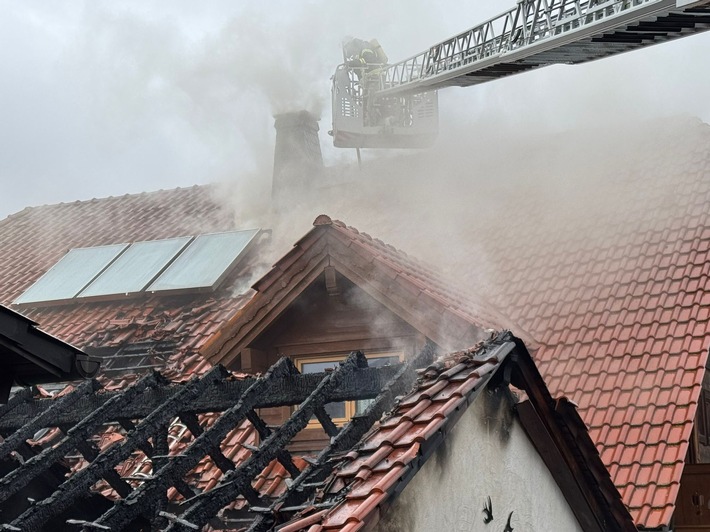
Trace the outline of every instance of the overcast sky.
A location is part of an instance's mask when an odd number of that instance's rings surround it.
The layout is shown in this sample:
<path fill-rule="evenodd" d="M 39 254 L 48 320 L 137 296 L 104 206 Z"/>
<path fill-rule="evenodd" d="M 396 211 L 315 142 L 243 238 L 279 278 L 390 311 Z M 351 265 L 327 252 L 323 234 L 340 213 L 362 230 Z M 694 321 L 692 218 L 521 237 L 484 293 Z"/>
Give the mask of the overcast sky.
<path fill-rule="evenodd" d="M 149 2 L 139 1 L 0 1 L 0 219 L 27 206 L 236 179 L 248 174 L 270 176 L 274 134 L 272 115 L 276 112 L 306 108 L 322 114 L 321 131 L 330 130 L 329 77 L 341 58 L 340 41 L 346 35 L 379 39 L 392 61 L 403 59 L 513 6 L 512 1 L 397 0 L 331 1 L 270 0 L 266 2 L 194 1 Z M 442 143 L 451 135 L 496 138 L 503 144 L 510 135 L 542 135 L 590 125 L 595 126 L 683 113 L 710 122 L 709 33 L 581 66 L 555 66 L 473 88 L 451 88 L 440 92 Z M 327 135 L 321 137 L 328 164 L 352 158 L 354 154 L 329 148 Z"/>

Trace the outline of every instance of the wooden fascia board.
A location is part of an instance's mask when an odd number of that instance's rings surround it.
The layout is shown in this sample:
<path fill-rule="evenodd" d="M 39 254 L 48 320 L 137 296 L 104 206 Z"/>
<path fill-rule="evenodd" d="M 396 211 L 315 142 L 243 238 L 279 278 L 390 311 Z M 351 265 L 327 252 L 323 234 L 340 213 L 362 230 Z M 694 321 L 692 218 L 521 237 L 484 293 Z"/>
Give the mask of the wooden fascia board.
<path fill-rule="evenodd" d="M 322 272 L 329 263 L 329 258 L 326 253 L 314 260 L 310 261 L 308 266 L 292 278 L 283 294 L 277 293 L 285 289 L 276 283 L 271 285 L 271 289 L 264 292 L 259 292 L 235 316 L 233 324 L 244 321 L 243 325 L 228 339 L 216 338 L 216 341 L 222 340 L 213 355 L 206 355 L 212 362 L 227 365 L 233 361 L 239 351 L 254 340 L 285 311 L 288 307 Z"/>
<path fill-rule="evenodd" d="M 606 532 L 598 523 L 588 502 L 560 450 L 530 401 L 525 401 L 516 405 L 519 420 L 528 437 L 555 480 L 583 530 L 587 532 Z"/>

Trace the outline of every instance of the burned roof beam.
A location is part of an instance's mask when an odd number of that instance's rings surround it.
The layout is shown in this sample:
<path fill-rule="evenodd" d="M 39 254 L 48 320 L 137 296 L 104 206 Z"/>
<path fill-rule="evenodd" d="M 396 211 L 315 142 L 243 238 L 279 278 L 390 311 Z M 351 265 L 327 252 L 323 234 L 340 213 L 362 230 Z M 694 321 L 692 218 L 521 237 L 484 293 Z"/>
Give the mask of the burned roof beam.
<path fill-rule="evenodd" d="M 125 497 L 133 491 L 132 487 L 124 480 L 120 476 L 114 469 L 110 469 L 103 475 L 103 479 L 122 497 Z M 86 460 L 90 463 L 96 459 L 100 453 L 100 450 L 93 443 L 86 441 L 81 441 L 77 443 L 77 449 Z"/>
<path fill-rule="evenodd" d="M 382 392 L 362 414 L 356 416 L 332 439 L 330 444 L 319 453 L 314 463 L 307 466 L 294 480 L 285 493 L 274 502 L 271 513 L 258 515 L 247 532 L 265 532 L 275 526 L 274 513 L 285 507 L 304 503 L 315 491 L 319 483 L 330 475 L 334 465 L 329 458 L 351 448 L 359 442 L 364 435 L 385 412 L 391 409 L 397 396 L 407 393 L 417 378 L 414 368 L 430 363 L 433 358 L 435 348 L 429 341 L 418 356 L 409 363 L 402 365 L 392 379 L 384 388 Z"/>
<path fill-rule="evenodd" d="M 152 481 L 139 486 L 127 499 L 119 501 L 97 521 L 113 530 L 121 530 L 141 513 L 143 508 L 150 506 L 157 497 L 196 466 L 209 450 L 221 443 L 228 433 L 241 423 L 257 403 L 262 400 L 264 395 L 271 393 L 286 376 L 298 372 L 289 358 L 282 358 L 261 377 L 250 381 L 251 385 L 231 408 L 226 411 L 186 449 L 181 454 L 173 456 L 165 466 L 155 473 Z M 245 496 L 250 495 L 246 490 Z"/>
<path fill-rule="evenodd" d="M 28 530 L 39 529 L 49 519 L 57 515 L 73 505 L 76 499 L 86 495 L 90 487 L 103 477 L 106 472 L 128 458 L 139 445 L 145 443 L 162 424 L 169 423 L 186 404 L 203 394 L 207 388 L 224 379 L 227 371 L 218 365 L 201 378 L 194 378 L 174 394 L 141 422 L 133 433 L 129 434 L 125 440 L 108 448 L 89 467 L 77 472 L 63 483 L 52 496 L 34 505 L 17 518 L 12 524 Z"/>
<path fill-rule="evenodd" d="M 177 480 L 174 487 L 187 499 L 195 496 L 195 491 L 183 480 Z M 151 460 L 155 454 L 154 449 L 150 442 L 146 441 L 138 445 L 137 448 L 145 454 Z M 132 432 L 136 427 L 132 421 L 125 419 L 118 420 L 118 424 L 128 432 Z"/>
<path fill-rule="evenodd" d="M 314 413 L 317 419 L 328 436 L 330 438 L 336 437 L 339 431 L 338 427 L 334 424 L 331 418 L 328 414 L 325 407 L 316 408 Z"/>
<path fill-rule="evenodd" d="M 331 401 L 342 401 L 362 399 L 370 399 L 376 397 L 398 369 L 397 365 L 378 368 L 360 368 L 341 383 L 331 394 Z M 260 397 L 254 408 L 266 408 L 280 406 L 298 405 L 308 398 L 323 377 L 323 373 L 284 376 L 271 392 Z M 234 406 L 250 386 L 254 383 L 255 379 L 250 378 L 241 380 L 229 381 L 208 387 L 201 396 L 184 405 L 183 411 L 195 414 L 224 411 Z M 124 393 L 117 391 L 91 395 L 79 400 L 69 409 L 53 413 L 43 426 L 70 425 L 76 424 L 99 408 L 112 397 Z M 188 384 L 176 384 L 145 391 L 140 400 L 127 405 L 122 412 L 122 417 L 126 419 L 138 419 L 146 417 Z M 19 405 L 0 419 L 0 432 L 12 432 L 22 427 L 31 419 L 35 419 L 56 402 L 47 398 Z"/>
<path fill-rule="evenodd" d="M 247 417 L 257 431 L 262 441 L 270 437 L 272 433 L 272 431 L 253 409 L 247 415 Z M 285 468 L 292 478 L 297 477 L 300 473 L 300 471 L 294 463 L 290 454 L 286 449 L 281 449 L 277 454 L 276 458 L 281 465 Z"/>
<path fill-rule="evenodd" d="M 12 410 L 18 406 L 32 399 L 35 389 L 34 387 L 25 387 L 19 391 L 14 395 L 4 404 L 0 403 L 0 419 L 8 412 Z"/>
<path fill-rule="evenodd" d="M 283 425 L 271 434 L 250 457 L 243 462 L 238 468 L 226 475 L 216 488 L 197 497 L 197 501 L 181 516 L 189 522 L 202 527 L 227 504 L 242 492 L 250 484 L 257 474 L 265 468 L 291 440 L 300 431 L 307 425 L 315 409 L 331 400 L 331 394 L 342 380 L 347 380 L 357 367 L 364 367 L 367 363 L 365 356 L 360 351 L 350 354 L 347 359 L 332 372 L 324 376 L 316 388 Z M 187 531 L 186 527 L 174 522 L 167 530 L 171 532 Z"/>
<path fill-rule="evenodd" d="M 152 460 L 152 466 L 153 470 L 158 470 L 168 462 L 169 446 L 168 438 L 169 430 L 169 424 L 165 424 L 158 428 L 153 437 L 153 447 L 156 454 Z M 163 528 L 167 525 L 168 519 L 163 514 L 168 505 L 167 492 L 163 491 L 157 499 L 155 504 L 150 509 L 150 520 L 152 528 L 158 529 Z"/>
<path fill-rule="evenodd" d="M 42 428 L 50 426 L 58 426 L 56 419 L 64 412 L 71 410 L 75 401 L 79 398 L 92 393 L 101 387 L 97 380 L 91 380 L 82 382 L 77 388 L 70 393 L 54 401 L 52 405 L 35 418 L 31 420 L 27 420 L 0 444 L 0 460 L 6 459 L 10 454 Z M 0 429 L 0 432 L 5 433 L 7 429 Z"/>
<path fill-rule="evenodd" d="M 234 463 L 222 453 L 218 445 L 214 445 L 206 452 L 223 473 L 233 470 L 235 467 Z M 200 424 L 196 414 L 186 413 L 188 414 L 181 414 L 180 418 L 196 439 L 205 431 Z"/>
<path fill-rule="evenodd" d="M 45 448 L 41 453 L 26 462 L 0 480 L 0 504 L 24 487 L 33 479 L 69 453 L 90 436 L 110 417 L 120 413 L 123 408 L 149 387 L 154 386 L 157 382 L 156 374 L 151 374 L 144 377 L 126 390 L 123 394 L 114 396 L 101 407 L 85 419 L 67 431 L 65 437 L 55 446 Z"/>

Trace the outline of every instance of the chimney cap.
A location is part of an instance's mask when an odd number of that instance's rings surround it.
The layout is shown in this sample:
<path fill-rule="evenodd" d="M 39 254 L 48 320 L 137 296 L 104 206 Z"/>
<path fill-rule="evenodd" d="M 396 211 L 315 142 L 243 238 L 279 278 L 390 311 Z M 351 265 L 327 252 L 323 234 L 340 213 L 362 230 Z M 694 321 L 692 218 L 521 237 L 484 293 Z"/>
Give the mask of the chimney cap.
<path fill-rule="evenodd" d="M 277 129 L 284 127 L 289 127 L 309 125 L 315 125 L 317 129 L 317 122 L 321 119 L 307 110 L 301 110 L 303 111 L 288 112 L 275 114 L 274 117 L 275 121 L 274 126 Z"/>

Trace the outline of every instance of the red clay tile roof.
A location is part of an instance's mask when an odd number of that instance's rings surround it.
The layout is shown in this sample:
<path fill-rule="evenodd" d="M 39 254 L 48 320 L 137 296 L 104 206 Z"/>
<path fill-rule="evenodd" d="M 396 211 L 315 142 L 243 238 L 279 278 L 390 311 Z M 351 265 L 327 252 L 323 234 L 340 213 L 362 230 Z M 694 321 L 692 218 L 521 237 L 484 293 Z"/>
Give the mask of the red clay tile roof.
<path fill-rule="evenodd" d="M 511 360 L 504 342 L 500 351 L 490 351 L 490 345 L 482 343 L 473 348 L 447 355 L 420 372 L 420 377 L 413 391 L 401 398 L 390 413 L 364 437 L 358 445 L 340 459 L 317 502 L 322 502 L 335 497 L 336 503 L 325 510 L 318 511 L 316 506 L 306 509 L 304 513 L 282 527 L 278 527 L 279 532 L 314 532 L 371 530 L 388 507 L 432 454 L 468 407 L 476 400 L 476 395 L 503 364 L 516 365 L 513 371 L 520 385 L 528 388 L 534 397 L 532 411 L 541 410 L 534 416 L 555 417 L 551 412 L 542 412 L 539 403 L 545 403 L 548 409 L 554 403 L 522 343 L 517 344 L 515 360 Z M 565 421 L 559 425 L 566 431 L 575 431 L 566 435 L 567 452 L 579 452 L 575 460 L 585 468 L 596 469 L 595 473 L 580 473 L 575 482 L 582 484 L 589 482 L 597 488 L 603 509 L 596 515 L 584 514 L 591 520 L 589 530 L 637 530 L 599 458 L 580 418 L 566 400 L 561 409 L 553 408 Z M 588 475 L 597 475 L 592 481 Z"/>
<path fill-rule="evenodd" d="M 234 218 L 230 212 L 213 199 L 214 190 L 209 186 L 203 186 L 29 208 L 0 221 L 0 241 L 2 245 L 0 256 L 0 276 L 3 280 L 0 303 L 9 304 L 72 248 L 165 238 L 234 229 Z M 21 312 L 33 320 L 39 322 L 44 330 L 82 349 L 89 347 L 114 347 L 149 340 L 169 340 L 178 346 L 167 364 L 174 377 L 204 370 L 208 365 L 196 354 L 199 347 L 249 298 L 249 294 L 233 294 L 228 287 L 211 294 L 192 294 L 188 296 L 148 296 L 139 300 L 95 302 L 55 306 L 24 307 Z"/>
<path fill-rule="evenodd" d="M 202 349 L 202 354 L 214 363 L 229 364 L 237 355 L 240 349 L 247 346 L 327 266 L 331 266 L 418 330 L 446 349 L 457 349 L 472 344 L 486 336 L 484 330 L 488 328 L 503 329 L 510 323 L 492 305 L 479 298 L 467 295 L 463 290 L 442 280 L 436 271 L 402 251 L 325 215 L 321 215 L 314 221 L 314 228 L 296 243 L 291 251 L 282 258 L 253 286 L 256 294 Z"/>
<path fill-rule="evenodd" d="M 499 291 L 487 293 L 541 344 L 534 356 L 553 395 L 565 394 L 573 399 L 638 526 L 652 528 L 669 525 L 674 508 L 710 345 L 710 155 L 710 129 L 704 124 L 686 125 L 636 147 L 632 138 L 626 141 L 628 154 L 639 154 L 630 172 L 608 172 L 613 181 L 599 175 L 598 184 L 604 205 L 587 214 L 575 204 L 559 206 L 574 222 L 546 219 L 535 204 L 521 205 L 508 227 L 489 227 L 481 231 L 491 236 L 487 250 L 495 266 L 489 275 Z"/>
<path fill-rule="evenodd" d="M 568 394 L 577 403 L 603 458 L 639 526 L 652 528 L 670 523 L 707 357 L 710 298 L 705 288 L 710 276 L 710 224 L 706 207 L 710 200 L 709 127 L 699 124 L 688 136 L 675 132 L 645 146 L 632 171 L 610 172 L 615 182 L 606 184 L 605 212 L 593 212 L 584 223 L 566 224 L 554 219 L 547 225 L 535 202 L 516 210 L 517 216 L 505 219 L 513 226 L 480 227 L 479 232 L 490 236 L 491 279 L 501 290 L 485 294 L 541 344 L 534 354 L 553 394 Z M 7 287 L 0 300 L 7 305 L 71 246 L 105 243 L 93 227 L 106 227 L 108 220 L 121 219 L 115 226 L 141 228 L 141 239 L 175 236 L 174 228 L 183 227 L 181 234 L 193 234 L 196 221 L 206 217 L 205 231 L 217 229 L 226 217 L 199 188 L 156 194 L 155 210 L 138 209 L 145 195 L 111 199 L 27 209 L 0 222 L 0 239 L 10 252 L 0 255 L 0 270 Z M 65 322 L 46 311 L 52 326 L 48 327 L 41 313 L 29 315 L 57 336 L 69 342 L 77 334 L 79 347 L 100 339 L 81 333 L 91 314 L 87 309 Z M 352 251 L 384 253 L 389 247 L 345 228 L 337 228 Z M 371 263 L 378 272 L 397 273 L 399 254 L 393 264 L 379 258 Z M 279 264 L 297 261 L 306 251 L 300 243 Z M 203 345 L 207 335 L 190 332 L 197 345 Z M 227 311 L 215 309 L 215 317 L 231 316 Z M 149 315 L 143 331 L 154 329 Z M 159 220 L 152 235 L 151 216 Z M 184 226 L 182 209 L 189 204 Z M 112 241 L 129 239 L 127 232 Z M 84 234 L 93 234 L 93 241 L 85 241 Z M 114 211 L 106 217 L 103 205 Z M 157 314 L 159 323 L 169 317 Z M 57 235 L 49 233 L 56 224 Z"/>

